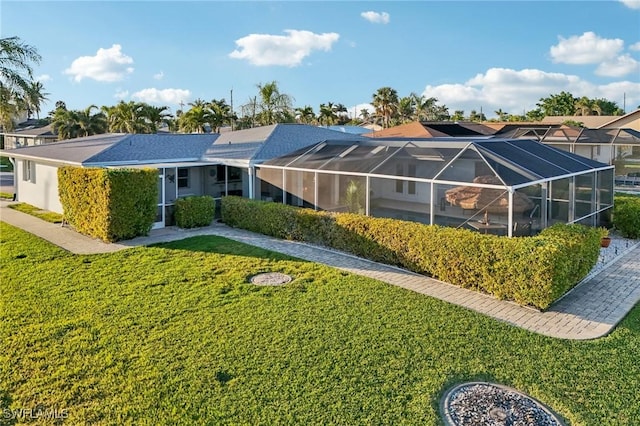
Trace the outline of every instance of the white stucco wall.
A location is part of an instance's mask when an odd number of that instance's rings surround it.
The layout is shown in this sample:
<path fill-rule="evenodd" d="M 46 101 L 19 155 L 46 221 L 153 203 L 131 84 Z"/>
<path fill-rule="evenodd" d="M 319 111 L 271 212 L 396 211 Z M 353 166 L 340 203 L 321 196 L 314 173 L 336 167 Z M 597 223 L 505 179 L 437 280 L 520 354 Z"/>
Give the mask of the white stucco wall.
<path fill-rule="evenodd" d="M 58 188 L 57 167 L 43 164 L 35 163 L 35 182 L 24 181 L 24 170 L 25 160 L 17 160 L 17 200 L 21 202 L 27 203 L 45 210 L 63 214 L 63 210 L 58 195 Z"/>

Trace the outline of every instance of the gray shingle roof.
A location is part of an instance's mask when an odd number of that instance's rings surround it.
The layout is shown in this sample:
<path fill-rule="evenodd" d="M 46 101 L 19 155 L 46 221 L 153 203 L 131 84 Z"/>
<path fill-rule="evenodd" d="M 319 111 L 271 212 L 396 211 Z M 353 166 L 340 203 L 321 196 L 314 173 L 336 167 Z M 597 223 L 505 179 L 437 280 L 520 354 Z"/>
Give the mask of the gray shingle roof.
<path fill-rule="evenodd" d="M 25 147 L 7 151 L 7 155 L 31 158 L 39 158 L 67 163 L 81 164 L 90 158 L 111 147 L 119 142 L 127 136 L 126 134 L 104 134 L 43 145 Z"/>
<path fill-rule="evenodd" d="M 99 164 L 120 164 L 183 161 L 196 161 L 201 159 L 206 151 L 214 142 L 218 136 L 217 134 L 133 134 L 127 136 L 116 144 L 105 150 L 98 153 L 85 161 L 84 165 Z"/>

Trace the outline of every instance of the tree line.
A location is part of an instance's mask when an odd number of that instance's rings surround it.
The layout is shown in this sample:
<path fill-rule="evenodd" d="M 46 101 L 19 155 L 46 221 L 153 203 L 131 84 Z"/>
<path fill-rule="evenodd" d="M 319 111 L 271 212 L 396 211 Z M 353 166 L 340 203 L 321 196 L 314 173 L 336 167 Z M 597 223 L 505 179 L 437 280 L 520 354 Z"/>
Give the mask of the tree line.
<path fill-rule="evenodd" d="M 58 102 L 43 123 L 51 123 L 60 140 L 110 132 L 115 133 L 154 133 L 161 129 L 172 132 L 193 133 L 218 132 L 221 127 L 229 126 L 233 129 L 242 129 L 279 123 L 301 123 L 326 126 L 376 124 L 385 128 L 415 121 L 487 121 L 485 114 L 472 109 L 468 115 L 462 109 L 451 112 L 446 105 L 440 105 L 437 98 L 423 96 L 413 92 L 406 96 L 401 96 L 391 87 L 382 87 L 372 94 L 371 101 L 373 112 L 365 108 L 350 115 L 342 103 L 328 102 L 320 104 L 317 111 L 311 106 L 294 107 L 294 99 L 291 95 L 281 92 L 276 81 L 257 84 L 257 94 L 239 107 L 240 117 L 224 98 L 206 101 L 199 98 L 188 104 L 188 109 L 179 109 L 173 115 L 168 106 L 154 106 L 144 102 L 122 101 L 112 106 L 101 106 L 91 105 L 81 110 L 68 110 L 63 100 Z M 0 124 L 5 132 L 15 127 L 14 119 L 22 112 L 26 112 L 29 119 L 34 114 L 40 119 L 41 107 L 48 99 L 42 83 L 33 79 L 33 66 L 42 60 L 35 47 L 26 44 L 17 37 L 0 38 Z M 513 114 L 500 110 L 494 111 L 498 118 L 490 121 L 531 122 L 541 121 L 545 116 L 621 115 L 625 112 L 614 102 L 604 99 L 579 98 L 566 91 L 540 99 L 535 109 L 519 114 Z"/>

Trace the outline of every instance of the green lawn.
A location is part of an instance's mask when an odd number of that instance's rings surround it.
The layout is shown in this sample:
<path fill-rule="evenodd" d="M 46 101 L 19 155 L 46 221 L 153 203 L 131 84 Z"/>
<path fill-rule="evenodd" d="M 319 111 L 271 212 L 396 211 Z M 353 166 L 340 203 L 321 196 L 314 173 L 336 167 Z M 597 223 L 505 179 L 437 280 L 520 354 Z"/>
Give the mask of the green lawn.
<path fill-rule="evenodd" d="M 116 424 L 351 425 L 438 425 L 438 400 L 449 387 L 461 381 L 488 380 L 512 386 L 548 404 L 573 425 L 636 425 L 640 416 L 640 309 L 638 305 L 609 337 L 586 342 L 566 341 L 540 336 L 428 297 L 313 263 L 301 261 L 217 237 L 197 237 L 173 243 L 103 255 L 73 255 L 20 230 L 0 222 L 0 409 L 41 407 L 68 411 L 67 424 Z M 249 276 L 268 270 L 291 274 L 296 279 L 284 287 L 257 287 L 247 283 Z"/>
<path fill-rule="evenodd" d="M 63 215 L 54 212 L 43 210 L 39 208 L 29 204 L 25 203 L 10 204 L 8 207 L 19 211 L 25 213 L 32 215 L 48 222 L 55 223 L 61 223 L 63 219 Z"/>

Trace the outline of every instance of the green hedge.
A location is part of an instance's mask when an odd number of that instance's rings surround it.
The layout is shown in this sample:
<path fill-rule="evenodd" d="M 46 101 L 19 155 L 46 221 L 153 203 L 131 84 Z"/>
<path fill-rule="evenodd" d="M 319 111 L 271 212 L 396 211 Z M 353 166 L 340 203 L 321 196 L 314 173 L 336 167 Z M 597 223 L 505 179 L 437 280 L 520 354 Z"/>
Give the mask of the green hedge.
<path fill-rule="evenodd" d="M 482 234 L 469 230 L 435 226 L 384 218 L 374 218 L 356 214 L 319 212 L 276 203 L 245 199 L 238 197 L 222 197 L 222 219 L 229 225 L 280 238 L 321 244 L 379 262 L 398 266 L 466 288 L 483 292 L 524 305 L 545 309 L 584 278 L 597 262 L 600 248 L 601 229 L 575 225 L 554 225 L 534 237 L 508 238 Z"/>
<path fill-rule="evenodd" d="M 631 238 L 640 238 L 640 196 L 636 196 L 629 194 L 617 193 L 614 198 L 613 220 L 612 220 L 614 228 L 620 232 L 624 237 Z"/>
<path fill-rule="evenodd" d="M 177 226 L 181 228 L 190 228 L 201 227 L 210 225 L 214 218 L 215 212 L 215 201 L 213 197 L 209 196 L 190 196 L 192 197 L 181 198 L 175 201 L 175 218 Z"/>
<path fill-rule="evenodd" d="M 148 234 L 155 220 L 157 200 L 157 169 L 118 169 L 82 168 L 67 166 L 58 169 L 58 183 L 59 195 L 65 218 L 78 232 L 110 242 Z"/>

